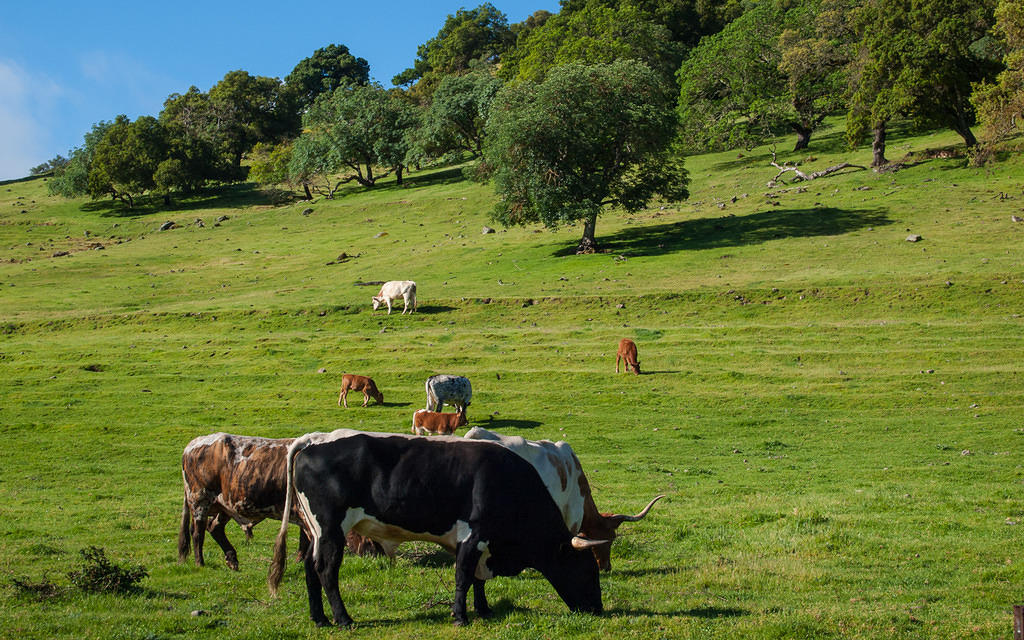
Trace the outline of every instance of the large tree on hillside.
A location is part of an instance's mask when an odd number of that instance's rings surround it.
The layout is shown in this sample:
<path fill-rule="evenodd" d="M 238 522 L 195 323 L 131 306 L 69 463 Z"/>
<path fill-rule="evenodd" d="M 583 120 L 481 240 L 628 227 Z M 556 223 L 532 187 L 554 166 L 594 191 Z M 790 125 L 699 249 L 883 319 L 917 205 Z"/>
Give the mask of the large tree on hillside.
<path fill-rule="evenodd" d="M 900 115 L 910 116 L 922 124 L 949 127 L 958 133 L 970 148 L 978 143 L 971 129 L 975 116 L 970 100 L 972 84 L 993 75 L 997 68 L 980 44 L 992 25 L 995 0 L 918 0 L 909 4 L 903 0 L 866 0 L 855 16 L 861 36 L 851 75 L 851 96 L 847 130 L 851 142 L 858 142 L 869 129 L 874 132 L 874 166 L 884 164 L 885 126 L 888 121 Z"/>
<path fill-rule="evenodd" d="M 984 136 L 987 141 L 993 142 L 1024 130 L 1024 6 L 1018 0 L 1001 0 L 995 12 L 996 20 L 995 31 L 1004 46 L 1004 69 L 997 77 L 994 83 L 982 82 L 975 86 L 972 101 L 978 111 L 979 119 L 984 128 Z"/>
<path fill-rule="evenodd" d="M 660 76 L 638 61 L 622 60 L 607 64 L 590 65 L 572 64 L 552 69 L 542 83 L 522 82 L 506 86 L 495 99 L 487 126 L 484 168 L 492 178 L 499 198 L 493 217 L 505 226 L 541 222 L 550 227 L 581 221 L 584 227 L 577 253 L 594 252 L 596 219 L 606 207 L 620 207 L 630 212 L 642 209 L 656 196 L 672 202 L 688 198 L 688 178 L 680 157 L 670 148 L 676 132 L 671 90 Z"/>
<path fill-rule="evenodd" d="M 284 80 L 290 96 L 294 98 L 294 106 L 300 114 L 308 105 L 312 104 L 319 95 L 332 92 L 339 87 L 347 84 L 364 85 L 369 82 L 369 63 L 363 58 L 353 56 L 345 45 L 332 44 L 315 51 L 311 56 L 300 61 Z"/>
<path fill-rule="evenodd" d="M 794 150 L 806 148 L 813 132 L 829 113 L 841 106 L 845 86 L 844 67 L 849 52 L 842 39 L 826 33 L 818 19 L 826 7 L 826 0 L 819 0 L 793 5 L 780 0 L 766 0 L 751 8 L 717 34 L 704 38 L 681 65 L 676 76 L 680 85 L 679 112 L 687 146 L 702 150 L 756 145 L 782 127 L 798 135 Z"/>
<path fill-rule="evenodd" d="M 353 180 L 365 187 L 372 187 L 382 175 L 374 172 L 378 167 L 386 168 L 385 174 L 395 170 L 400 184 L 406 154 L 408 150 L 408 132 L 416 124 L 416 115 L 413 107 L 399 95 L 374 84 L 362 86 L 343 86 L 328 94 L 321 95 L 309 108 L 303 118 L 304 132 L 294 144 L 291 162 L 292 174 L 299 180 L 319 177 L 329 183 L 333 175 L 347 170 L 352 173 L 339 181 L 338 185 Z M 337 186 L 326 188 L 325 192 L 331 198 Z"/>
<path fill-rule="evenodd" d="M 91 196 L 97 198 L 107 195 L 124 202 L 132 209 L 136 197 L 156 187 L 155 176 L 158 166 L 167 156 L 167 143 L 165 130 L 154 117 L 143 116 L 132 122 L 122 115 L 117 117 L 96 146 L 88 178 L 88 189 Z"/>
<path fill-rule="evenodd" d="M 418 47 L 417 56 L 412 67 L 395 76 L 392 81 L 396 86 L 416 85 L 412 88 L 413 96 L 426 102 L 444 76 L 467 72 L 475 62 L 495 63 L 515 43 L 515 37 L 508 23 L 506 15 L 489 3 L 485 3 L 473 9 L 460 9 L 453 15 L 448 15 L 444 24 L 436 36 Z"/>
<path fill-rule="evenodd" d="M 293 113 L 283 92 L 283 84 L 276 78 L 253 76 L 243 70 L 228 72 L 209 92 L 209 103 L 216 118 L 215 132 L 235 166 L 240 167 L 243 154 L 258 142 L 278 141 L 292 129 Z"/>
<path fill-rule="evenodd" d="M 589 64 L 610 62 L 621 59 L 640 60 L 670 82 L 682 58 L 683 48 L 674 41 L 668 28 L 653 21 L 650 15 L 631 5 L 611 7 L 595 3 L 574 11 L 565 11 L 550 17 L 540 26 L 527 32 L 518 39 L 516 47 L 503 56 L 500 74 L 506 80 L 527 80 L 538 82 L 554 67 L 572 62 Z"/>
<path fill-rule="evenodd" d="M 439 157 L 449 152 L 460 151 L 468 152 L 474 157 L 481 156 L 486 122 L 492 101 L 502 85 L 488 66 L 463 75 L 449 76 L 443 79 L 433 95 L 430 106 L 423 113 L 422 125 L 417 136 L 426 155 L 430 157 Z"/>
<path fill-rule="evenodd" d="M 645 13 L 650 20 L 669 29 L 672 41 L 681 46 L 684 51 L 696 46 L 702 37 L 717 32 L 742 13 L 744 3 L 740 0 L 561 0 L 561 14 L 566 15 L 583 11 L 588 8 L 603 7 L 618 9 L 630 6 Z"/>

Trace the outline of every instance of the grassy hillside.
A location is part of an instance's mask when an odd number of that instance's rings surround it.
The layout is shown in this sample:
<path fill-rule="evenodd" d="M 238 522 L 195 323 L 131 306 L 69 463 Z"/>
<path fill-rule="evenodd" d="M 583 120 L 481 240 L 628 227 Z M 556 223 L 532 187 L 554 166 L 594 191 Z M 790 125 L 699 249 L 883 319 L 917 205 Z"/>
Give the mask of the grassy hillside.
<path fill-rule="evenodd" d="M 213 540 L 206 543 L 206 568 L 177 564 L 175 542 L 181 502 L 180 452 L 190 438 L 215 431 L 281 437 L 345 427 L 406 433 L 430 373 L 460 373 L 474 381 L 470 423 L 530 438 L 566 439 L 579 453 L 602 511 L 635 512 L 657 493 L 668 494 L 643 522 L 624 525 L 612 553 L 613 572 L 602 577 L 606 616 L 572 616 L 538 573 L 494 580 L 487 587 L 497 618 L 454 630 L 447 609 L 454 585 L 451 558 L 429 545 L 407 545 L 396 563 L 348 557 L 342 569 L 342 594 L 363 638 L 571 638 L 919 638 L 1009 638 L 1024 567 L 1013 553 L 1024 526 L 1021 443 L 1024 282 L 1024 222 L 1024 161 L 1018 155 L 990 169 L 973 169 L 939 151 L 956 143 L 953 134 L 896 138 L 888 155 L 908 165 L 894 175 L 857 170 L 804 184 L 766 186 L 775 173 L 767 149 L 691 157 L 692 198 L 633 216 L 610 213 L 598 221 L 598 239 L 607 253 L 570 256 L 580 230 L 509 229 L 483 235 L 493 196 L 489 188 L 463 181 L 457 168 L 414 173 L 407 184 L 274 208 L 246 184 L 162 210 L 50 198 L 42 179 L 0 184 L 0 500 L 0 635 L 28 638 L 333 637 L 308 621 L 301 566 L 290 565 L 279 599 L 270 600 L 264 582 L 275 525 L 262 523 L 250 544 L 231 526 L 242 571 L 228 571 Z M 50 581 L 63 588 L 87 545 L 102 546 L 114 561 L 146 565 L 142 591 L 128 596 L 86 595 L 69 588 L 50 598 L 35 597 L 13 581 Z M 414 316 L 371 314 L 369 281 L 409 278 L 419 283 L 420 309 Z M 372 375 L 386 396 L 384 406 L 338 408 L 337 389 L 343 372 Z M 870 151 L 843 152 L 840 131 L 827 131 L 812 142 L 811 170 L 844 161 L 868 165 Z M 624 336 L 636 340 L 645 376 L 614 375 L 615 344 Z"/>

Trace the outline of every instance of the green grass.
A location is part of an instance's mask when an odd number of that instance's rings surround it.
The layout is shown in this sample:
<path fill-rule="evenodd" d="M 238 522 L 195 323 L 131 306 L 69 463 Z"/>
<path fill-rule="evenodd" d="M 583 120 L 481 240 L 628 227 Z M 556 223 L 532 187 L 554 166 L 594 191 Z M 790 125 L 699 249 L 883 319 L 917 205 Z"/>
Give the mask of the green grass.
<path fill-rule="evenodd" d="M 922 159 L 924 150 L 953 146 L 956 136 L 939 133 L 892 140 L 889 157 L 916 154 L 898 174 L 855 171 L 802 185 L 765 186 L 774 175 L 765 149 L 690 157 L 691 200 L 599 220 L 598 239 L 608 253 L 571 256 L 580 229 L 513 229 L 483 236 L 493 196 L 487 187 L 461 181 L 458 169 L 417 172 L 407 186 L 347 192 L 337 199 L 272 207 L 248 186 L 233 187 L 168 211 L 48 197 L 43 179 L 0 184 L 0 602 L 0 636 L 25 638 L 336 637 L 309 623 L 301 567 L 290 563 L 280 598 L 270 599 L 264 582 L 275 526 L 260 524 L 250 545 L 231 527 L 242 571 L 228 571 L 214 542 L 206 541 L 207 566 L 177 565 L 175 540 L 181 502 L 180 452 L 190 438 L 215 431 L 281 437 L 345 427 L 406 433 L 428 374 L 467 374 L 476 389 L 469 422 L 528 438 L 567 439 L 579 453 L 602 511 L 636 511 L 656 493 L 668 494 L 643 522 L 623 525 L 603 586 L 605 616 L 570 615 L 547 582 L 533 571 L 487 584 L 497 618 L 453 630 L 448 611 L 454 581 L 450 557 L 427 544 L 406 545 L 395 563 L 348 557 L 342 568 L 342 592 L 361 638 L 1008 638 L 1024 569 L 1014 553 L 1024 525 L 1024 430 L 1022 225 L 1010 220 L 1024 211 L 1024 161 L 1017 155 L 990 169 L 965 168 L 962 159 Z M 141 591 L 125 596 L 84 594 L 69 587 L 68 575 L 88 545 L 103 547 L 112 561 L 147 567 Z M 419 282 L 420 311 L 412 316 L 371 314 L 366 281 L 407 278 Z M 371 374 L 385 394 L 386 405 L 344 410 L 335 405 L 342 372 Z M 869 151 L 843 152 L 835 129 L 812 141 L 812 170 L 844 160 L 867 165 Z M 614 375 L 614 349 L 622 336 L 636 340 L 645 376 Z M 68 589 L 43 600 L 13 584 L 46 579 Z M 180 227 L 159 232 L 166 219 Z"/>

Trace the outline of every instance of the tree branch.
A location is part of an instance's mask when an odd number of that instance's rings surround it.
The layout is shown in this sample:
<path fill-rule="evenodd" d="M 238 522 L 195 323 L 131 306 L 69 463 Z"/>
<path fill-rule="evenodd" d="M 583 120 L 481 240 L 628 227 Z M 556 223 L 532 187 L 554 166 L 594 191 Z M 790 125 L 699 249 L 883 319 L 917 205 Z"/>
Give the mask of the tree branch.
<path fill-rule="evenodd" d="M 780 165 L 777 161 L 776 153 L 774 147 L 771 149 L 772 159 L 770 164 L 779 170 L 778 174 L 771 180 L 776 183 L 784 173 L 793 172 L 795 176 L 794 182 L 805 181 L 809 181 L 832 174 L 847 168 L 854 168 L 866 170 L 866 167 L 845 162 L 817 171 L 808 174 L 800 170 L 795 164 L 785 163 Z"/>

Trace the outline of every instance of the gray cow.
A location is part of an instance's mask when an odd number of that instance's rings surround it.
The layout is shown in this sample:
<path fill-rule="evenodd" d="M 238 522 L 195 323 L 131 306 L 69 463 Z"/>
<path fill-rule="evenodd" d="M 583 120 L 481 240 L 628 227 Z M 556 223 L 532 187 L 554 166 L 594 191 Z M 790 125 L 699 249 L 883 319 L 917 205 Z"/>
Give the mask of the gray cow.
<path fill-rule="evenodd" d="M 440 412 L 444 404 L 451 406 L 464 413 L 470 403 L 472 395 L 472 388 L 469 380 L 461 376 L 443 374 L 429 377 L 425 384 L 427 399 L 427 410 Z"/>

